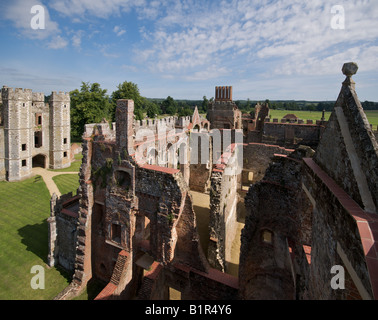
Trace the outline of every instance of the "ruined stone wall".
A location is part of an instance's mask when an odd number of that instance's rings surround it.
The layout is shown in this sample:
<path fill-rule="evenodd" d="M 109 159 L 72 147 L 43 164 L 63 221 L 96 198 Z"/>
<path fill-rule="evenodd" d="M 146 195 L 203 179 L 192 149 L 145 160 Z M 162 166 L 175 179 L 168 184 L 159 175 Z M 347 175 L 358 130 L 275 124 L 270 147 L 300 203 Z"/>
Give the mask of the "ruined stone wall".
<path fill-rule="evenodd" d="M 235 170 L 238 163 L 229 160 L 231 156 L 238 153 L 236 146 L 235 149 L 225 158 L 226 154 L 223 154 L 223 163 L 218 165 L 213 169 L 211 177 L 210 196 L 210 208 L 209 229 L 210 239 L 208 249 L 208 260 L 213 267 L 222 271 L 227 270 L 227 261 L 230 261 L 231 245 L 235 235 L 237 216 L 237 205 L 239 200 L 239 196 L 237 191 L 239 187 L 241 170 Z M 242 149 L 242 144 L 238 146 Z"/>
<path fill-rule="evenodd" d="M 245 299 L 295 299 L 297 295 L 303 294 L 296 284 L 297 279 L 306 278 L 306 262 L 302 246 L 311 244 L 311 213 L 308 209 L 312 205 L 301 188 L 302 174 L 301 158 L 312 150 L 306 149 L 292 153 L 288 156 L 282 155 L 274 157 L 265 174 L 264 178 L 250 187 L 245 199 L 246 213 L 245 226 L 242 231 L 239 272 L 239 279 L 240 295 Z"/>
<path fill-rule="evenodd" d="M 208 192 L 210 185 L 210 181 L 211 171 L 213 160 L 213 154 L 212 149 L 211 138 L 208 133 L 191 133 L 190 137 L 191 141 L 190 146 L 191 146 L 190 159 L 190 175 L 189 186 L 191 190 L 201 192 Z"/>
<path fill-rule="evenodd" d="M 323 125 L 309 124 L 283 123 L 266 122 L 264 124 L 264 132 L 262 138 L 262 143 L 279 145 L 288 148 L 294 148 L 299 145 L 305 145 L 309 146 L 314 149 L 316 149 L 321 137 L 324 127 Z"/>
<path fill-rule="evenodd" d="M 361 105 L 353 88 L 349 86 L 343 85 L 343 86 L 326 129 L 325 136 L 315 157 L 315 161 L 362 207 L 371 212 L 376 212 L 378 207 L 378 145 Z M 338 145 L 338 149 L 333 147 Z"/>
<path fill-rule="evenodd" d="M 279 146 L 256 143 L 250 143 L 243 146 L 243 164 L 242 181 L 243 185 L 246 185 L 260 181 L 264 177 L 266 169 L 267 169 L 271 161 L 272 157 L 276 154 L 280 154 L 287 155 L 294 151 L 293 150 L 284 148 Z"/>
<path fill-rule="evenodd" d="M 58 198 L 54 193 L 50 201 L 51 209 L 50 217 L 48 218 L 49 240 L 49 245 L 48 264 L 51 266 L 60 265 L 69 271 L 73 273 L 75 266 L 77 231 L 78 217 L 79 201 L 79 197 L 72 197 L 72 193 L 68 193 Z"/>
<path fill-rule="evenodd" d="M 215 101 L 210 103 L 208 109 L 207 118 L 211 125 L 211 129 L 242 129 L 242 115 L 241 111 L 237 108 L 236 104 L 231 101 Z"/>
<path fill-rule="evenodd" d="M 344 261 L 347 261 L 356 274 L 357 282 L 361 284 L 360 288 L 371 298 L 373 294 L 371 290 L 370 278 L 359 231 L 356 221 L 346 207 L 340 203 L 340 199 L 336 195 L 338 190 L 329 188 L 319 174 L 307 166 L 304 178 L 304 186 L 308 191 L 314 204 L 313 220 L 312 231 L 311 270 L 309 278 L 309 296 L 313 299 L 324 299 L 328 300 L 337 299 L 342 299 L 348 291 L 353 291 L 352 284 L 347 287 L 347 292 L 332 289 L 330 282 L 334 274 L 331 273 L 331 268 L 336 265 L 340 265 L 342 255 Z"/>

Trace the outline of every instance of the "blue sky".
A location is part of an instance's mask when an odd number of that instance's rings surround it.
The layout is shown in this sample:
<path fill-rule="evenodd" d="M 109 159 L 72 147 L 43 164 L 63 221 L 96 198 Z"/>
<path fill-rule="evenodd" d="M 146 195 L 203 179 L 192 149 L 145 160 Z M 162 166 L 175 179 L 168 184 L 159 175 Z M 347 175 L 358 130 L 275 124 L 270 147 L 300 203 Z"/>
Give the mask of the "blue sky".
<path fill-rule="evenodd" d="M 341 69 L 344 62 L 356 61 L 360 68 L 354 78 L 360 100 L 378 101 L 378 0 L 358 0 L 336 1 L 314 0 L 310 1 L 292 0 L 251 1 L 245 0 L 213 1 L 179 0 L 175 1 L 147 0 L 16 0 L 10 1 L 0 0 L 0 35 L 2 42 L 0 53 L 0 75 L 1 85 L 29 88 L 36 92 L 69 91 L 80 87 L 82 82 L 97 82 L 111 94 L 122 81 L 132 81 L 138 85 L 141 95 L 151 98 L 165 98 L 169 95 L 176 99 L 201 99 L 205 95 L 209 98 L 214 96 L 214 87 L 220 85 L 233 85 L 233 99 L 282 99 L 335 100 L 344 79 Z M 45 29 L 32 30 L 31 21 L 37 13 L 30 13 L 33 5 L 42 5 L 44 9 Z M 342 6 L 343 11 L 331 11 L 335 5 Z M 341 14 L 344 18 L 344 28 L 340 29 L 342 25 Z"/>

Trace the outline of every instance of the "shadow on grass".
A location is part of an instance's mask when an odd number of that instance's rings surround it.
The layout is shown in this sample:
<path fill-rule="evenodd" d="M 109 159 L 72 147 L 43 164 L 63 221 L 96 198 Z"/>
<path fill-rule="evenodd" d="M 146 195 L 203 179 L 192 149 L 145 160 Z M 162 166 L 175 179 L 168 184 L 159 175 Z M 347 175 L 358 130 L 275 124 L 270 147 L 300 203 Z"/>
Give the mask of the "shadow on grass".
<path fill-rule="evenodd" d="M 27 225 L 19 229 L 18 228 L 18 233 L 22 238 L 20 242 L 26 246 L 26 250 L 31 252 L 40 258 L 43 262 L 47 264 L 48 246 L 48 232 L 47 221 L 42 221 L 41 223 L 37 223 L 33 225 Z"/>
<path fill-rule="evenodd" d="M 31 252 L 41 259 L 45 264 L 49 264 L 47 259 L 48 255 L 48 228 L 46 220 L 39 223 L 32 225 L 27 225 L 19 229 L 18 228 L 18 233 L 22 238 L 21 243 L 26 246 L 26 250 Z M 59 265 L 55 267 L 58 272 L 66 279 L 71 282 L 73 275 L 73 271 L 67 270 Z"/>

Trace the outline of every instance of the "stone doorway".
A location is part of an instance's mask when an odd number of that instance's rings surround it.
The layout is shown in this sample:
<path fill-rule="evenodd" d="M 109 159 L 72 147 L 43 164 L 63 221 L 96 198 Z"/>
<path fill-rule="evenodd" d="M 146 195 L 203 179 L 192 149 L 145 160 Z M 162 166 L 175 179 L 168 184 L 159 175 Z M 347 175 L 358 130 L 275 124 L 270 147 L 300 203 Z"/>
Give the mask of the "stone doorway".
<path fill-rule="evenodd" d="M 32 159 L 32 166 L 33 168 L 37 167 L 46 168 L 46 156 L 42 154 L 41 154 L 34 156 Z"/>

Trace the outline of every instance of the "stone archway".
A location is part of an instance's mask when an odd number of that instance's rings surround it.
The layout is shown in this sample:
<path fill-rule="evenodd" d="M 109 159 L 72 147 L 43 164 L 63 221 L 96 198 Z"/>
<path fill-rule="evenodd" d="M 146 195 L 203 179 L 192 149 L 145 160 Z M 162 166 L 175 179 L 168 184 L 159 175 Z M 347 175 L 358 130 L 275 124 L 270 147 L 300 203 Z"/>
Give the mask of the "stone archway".
<path fill-rule="evenodd" d="M 32 168 L 38 167 L 45 168 L 46 168 L 46 156 L 42 154 L 38 154 L 32 158 Z"/>

